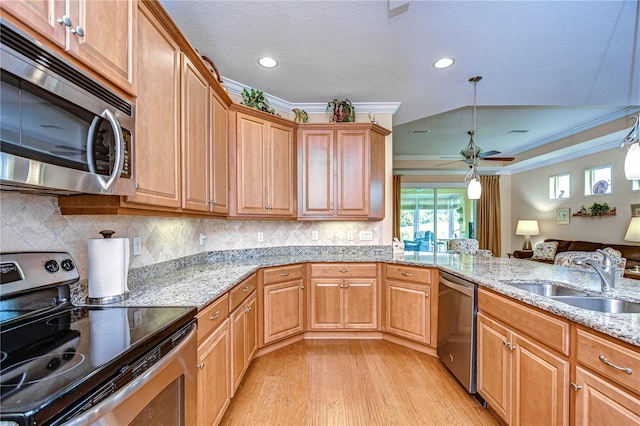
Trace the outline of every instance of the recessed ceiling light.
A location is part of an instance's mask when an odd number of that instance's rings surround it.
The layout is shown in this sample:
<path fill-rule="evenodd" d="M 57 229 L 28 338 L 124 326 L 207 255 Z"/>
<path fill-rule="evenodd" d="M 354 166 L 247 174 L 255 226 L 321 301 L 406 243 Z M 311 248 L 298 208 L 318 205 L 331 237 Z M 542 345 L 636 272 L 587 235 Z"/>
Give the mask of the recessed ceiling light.
<path fill-rule="evenodd" d="M 268 68 L 272 68 L 277 66 L 278 64 L 277 60 L 273 58 L 269 57 L 262 57 L 258 59 L 258 63 L 262 66 Z"/>
<path fill-rule="evenodd" d="M 440 69 L 450 67 L 456 61 L 452 58 L 444 58 L 437 60 L 433 65 L 434 67 Z"/>

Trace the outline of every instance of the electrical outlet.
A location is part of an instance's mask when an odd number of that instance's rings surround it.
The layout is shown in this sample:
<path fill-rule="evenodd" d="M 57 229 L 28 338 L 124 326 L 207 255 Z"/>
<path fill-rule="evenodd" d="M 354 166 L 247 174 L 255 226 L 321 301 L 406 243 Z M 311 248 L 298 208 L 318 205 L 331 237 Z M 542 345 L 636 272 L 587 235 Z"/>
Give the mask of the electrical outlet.
<path fill-rule="evenodd" d="M 202 232 L 199 236 L 199 246 L 203 246 L 205 245 L 205 241 L 206 237 L 204 233 L 203 235 Z"/>
<path fill-rule="evenodd" d="M 352 241 L 353 241 L 354 237 L 353 231 L 348 231 L 347 234 L 347 240 Z"/>
<path fill-rule="evenodd" d="M 139 256 L 141 253 L 141 237 L 133 237 L 133 256 Z"/>
<path fill-rule="evenodd" d="M 311 238 L 313 241 L 317 241 L 318 239 L 318 231 L 312 231 L 311 234 Z"/>
<path fill-rule="evenodd" d="M 373 239 L 373 235 L 372 231 L 360 231 L 359 238 L 362 241 L 370 241 Z"/>
<path fill-rule="evenodd" d="M 263 232 L 258 232 L 257 235 L 257 240 L 258 242 L 262 242 L 264 241 L 264 237 Z"/>

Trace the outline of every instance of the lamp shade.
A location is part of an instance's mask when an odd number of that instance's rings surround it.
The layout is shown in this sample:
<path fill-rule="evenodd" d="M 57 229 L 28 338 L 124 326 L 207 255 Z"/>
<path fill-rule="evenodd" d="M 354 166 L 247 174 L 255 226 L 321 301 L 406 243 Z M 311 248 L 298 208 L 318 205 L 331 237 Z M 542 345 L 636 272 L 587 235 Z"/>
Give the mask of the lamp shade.
<path fill-rule="evenodd" d="M 468 186 L 467 191 L 467 195 L 469 199 L 480 199 L 481 193 L 482 188 L 481 187 L 480 181 L 474 178 L 470 180 Z"/>
<path fill-rule="evenodd" d="M 519 220 L 517 226 L 516 231 L 516 235 L 539 235 L 539 229 L 537 220 Z"/>
<path fill-rule="evenodd" d="M 631 180 L 640 179 L 640 141 L 635 143 L 631 144 L 626 154 L 624 165 L 625 176 L 627 180 Z"/>
<path fill-rule="evenodd" d="M 626 241 L 640 242 L 640 217 L 632 217 L 626 233 L 624 239 Z"/>

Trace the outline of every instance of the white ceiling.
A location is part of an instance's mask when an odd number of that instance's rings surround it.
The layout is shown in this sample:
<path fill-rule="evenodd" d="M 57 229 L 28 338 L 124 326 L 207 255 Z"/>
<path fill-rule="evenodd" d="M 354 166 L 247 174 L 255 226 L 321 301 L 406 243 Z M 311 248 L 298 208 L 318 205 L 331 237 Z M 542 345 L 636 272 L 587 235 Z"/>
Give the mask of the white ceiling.
<path fill-rule="evenodd" d="M 471 76 L 483 76 L 477 87 L 478 114 L 476 143 L 487 150 L 499 150 L 504 155 L 516 155 L 566 136 L 635 112 L 640 104 L 640 1 L 554 1 L 455 1 L 210 1 L 160 0 L 163 5 L 196 49 L 213 60 L 222 75 L 292 103 L 325 102 L 334 98 L 347 98 L 354 102 L 402 102 L 394 118 L 394 156 L 454 157 L 468 142 L 467 131 L 472 127 L 471 112 L 473 86 L 467 81 Z M 257 65 L 257 59 L 265 54 L 279 60 L 278 68 L 266 69 Z M 443 56 L 454 57 L 456 62 L 448 69 L 436 70 L 431 64 Z M 410 130 L 429 130 L 428 135 L 410 135 Z M 509 134 L 509 130 L 527 130 L 527 133 Z"/>

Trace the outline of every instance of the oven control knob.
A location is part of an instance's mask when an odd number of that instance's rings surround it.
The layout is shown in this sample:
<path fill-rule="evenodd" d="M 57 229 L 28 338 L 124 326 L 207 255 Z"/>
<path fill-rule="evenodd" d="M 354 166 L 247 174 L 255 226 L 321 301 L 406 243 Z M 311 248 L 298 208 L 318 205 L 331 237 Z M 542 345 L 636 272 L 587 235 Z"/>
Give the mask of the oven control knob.
<path fill-rule="evenodd" d="M 50 260 L 45 263 L 45 268 L 48 272 L 53 273 L 57 272 L 59 269 L 59 265 L 57 261 L 53 260 Z"/>
<path fill-rule="evenodd" d="M 75 267 L 75 266 L 72 260 L 70 259 L 64 259 L 61 263 L 62 269 L 66 271 L 72 271 Z"/>

